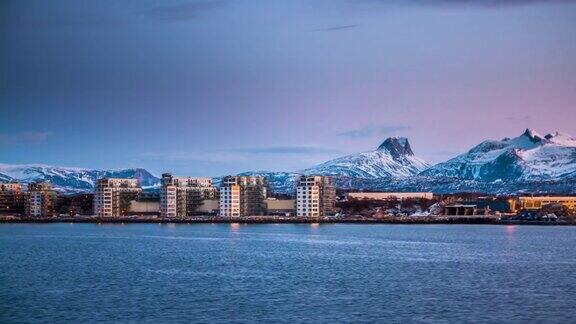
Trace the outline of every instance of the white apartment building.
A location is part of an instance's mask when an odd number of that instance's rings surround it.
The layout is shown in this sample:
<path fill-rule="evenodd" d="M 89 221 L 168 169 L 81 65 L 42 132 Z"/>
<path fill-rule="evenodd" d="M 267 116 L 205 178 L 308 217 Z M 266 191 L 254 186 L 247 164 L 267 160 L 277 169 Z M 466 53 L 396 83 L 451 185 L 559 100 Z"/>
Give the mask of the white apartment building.
<path fill-rule="evenodd" d="M 104 178 L 102 179 L 98 179 L 94 195 L 94 214 L 101 217 L 114 217 L 123 216 L 128 213 L 130 206 L 130 201 L 135 200 L 138 198 L 142 191 L 142 190 L 137 179 L 111 178 Z"/>
<path fill-rule="evenodd" d="M 251 176 L 228 176 L 223 178 L 219 191 L 220 195 L 219 200 L 219 215 L 226 217 L 236 217 L 243 216 L 264 215 L 266 212 L 267 185 L 265 177 Z"/>
<path fill-rule="evenodd" d="M 35 191 L 33 192 L 29 192 L 27 196 L 27 207 L 26 211 L 27 216 L 36 217 L 41 217 L 42 215 L 42 201 L 43 201 L 41 192 Z"/>
<path fill-rule="evenodd" d="M 217 195 L 217 189 L 213 186 L 211 178 L 175 177 L 168 173 L 162 174 L 162 187 L 160 195 L 160 208 L 161 216 L 169 218 L 190 216 L 197 212 L 204 200 L 215 199 Z"/>
<path fill-rule="evenodd" d="M 329 215 L 334 213 L 335 203 L 335 190 L 330 177 L 324 176 L 302 176 L 297 180 L 296 197 L 296 215 L 300 217 L 317 217 Z"/>
<path fill-rule="evenodd" d="M 240 217 L 240 190 L 241 190 L 239 185 L 234 184 L 232 185 L 220 187 L 219 208 L 219 212 L 220 216 L 231 217 Z"/>

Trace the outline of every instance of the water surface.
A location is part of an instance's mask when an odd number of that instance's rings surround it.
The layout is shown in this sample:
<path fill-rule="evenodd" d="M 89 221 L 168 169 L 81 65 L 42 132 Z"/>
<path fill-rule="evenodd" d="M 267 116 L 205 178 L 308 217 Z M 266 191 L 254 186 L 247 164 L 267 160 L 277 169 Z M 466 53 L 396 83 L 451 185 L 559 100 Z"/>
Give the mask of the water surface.
<path fill-rule="evenodd" d="M 452 225 L 314 225 L 158 224 L 5 224 L 0 226 L 0 322 L 217 322 L 314 322 L 411 322 L 434 323 L 457 322 L 571 322 L 576 304 L 576 227 Z"/>

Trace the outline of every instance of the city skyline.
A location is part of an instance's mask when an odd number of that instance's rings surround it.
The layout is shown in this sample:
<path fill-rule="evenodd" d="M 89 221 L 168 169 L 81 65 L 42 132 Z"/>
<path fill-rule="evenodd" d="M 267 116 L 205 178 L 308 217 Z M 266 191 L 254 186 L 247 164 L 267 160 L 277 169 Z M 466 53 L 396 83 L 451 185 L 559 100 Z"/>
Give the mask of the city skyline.
<path fill-rule="evenodd" d="M 576 7 L 573 1 L 419 1 L 407 6 L 397 1 L 251 1 L 202 1 L 83 3 L 69 1 L 49 2 L 2 2 L 0 69 L 5 72 L 1 80 L 0 163 L 19 164 L 35 163 L 101 169 L 143 167 L 157 175 L 166 170 L 178 175 L 215 176 L 253 170 L 292 171 L 306 168 L 335 157 L 374 149 L 387 137 L 395 135 L 408 137 L 415 153 L 433 164 L 458 155 L 484 140 L 518 136 L 527 127 L 543 133 L 561 131 L 576 135 L 574 102 L 576 98 Z"/>

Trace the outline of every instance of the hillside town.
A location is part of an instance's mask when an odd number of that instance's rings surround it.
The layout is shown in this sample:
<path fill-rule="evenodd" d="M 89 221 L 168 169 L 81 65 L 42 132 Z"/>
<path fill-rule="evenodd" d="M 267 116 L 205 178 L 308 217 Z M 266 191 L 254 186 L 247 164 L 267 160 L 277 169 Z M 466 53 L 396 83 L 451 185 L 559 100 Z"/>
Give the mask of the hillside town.
<path fill-rule="evenodd" d="M 526 223 L 571 224 L 576 220 L 576 196 L 488 195 L 480 193 L 438 194 L 431 192 L 374 192 L 336 189 L 330 176 L 303 175 L 298 178 L 292 193 L 273 193 L 265 176 L 225 176 L 216 185 L 212 178 L 180 177 L 165 172 L 161 179 L 160 190 L 144 190 L 137 179 L 125 178 L 99 178 L 93 193 L 67 194 L 58 193 L 50 182 L 14 183 L 0 184 L 0 220 L 5 221 L 33 221 L 140 222 L 374 222 L 429 223 L 446 222 L 469 223 Z"/>

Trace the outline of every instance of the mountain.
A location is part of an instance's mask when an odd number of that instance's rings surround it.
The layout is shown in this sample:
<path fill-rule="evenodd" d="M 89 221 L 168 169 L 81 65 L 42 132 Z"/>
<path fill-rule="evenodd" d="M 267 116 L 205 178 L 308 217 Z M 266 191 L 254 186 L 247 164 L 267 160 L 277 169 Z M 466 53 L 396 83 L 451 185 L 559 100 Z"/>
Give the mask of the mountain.
<path fill-rule="evenodd" d="M 505 138 L 501 140 L 488 140 L 481 143 L 467 152 L 445 162 L 436 165 L 422 172 L 421 175 L 435 177 L 450 177 L 487 182 L 509 182 L 555 180 L 576 179 L 576 140 L 568 135 L 557 132 L 543 136 L 528 128 L 523 134 L 515 138 Z"/>
<path fill-rule="evenodd" d="M 20 181 L 26 183 L 34 181 L 43 180 L 51 182 L 57 190 L 70 193 L 92 191 L 97 179 L 105 177 L 128 178 L 133 178 L 138 179 L 144 188 L 157 186 L 160 180 L 144 169 L 138 168 L 133 169 L 111 170 L 100 170 L 40 165 L 35 164 L 31 165 L 14 165 L 0 164 L 0 181 L 4 182 L 15 181 Z"/>
<path fill-rule="evenodd" d="M 383 142 L 376 150 L 372 151 L 354 154 L 334 159 L 323 163 L 311 168 L 300 171 L 300 173 L 306 174 L 339 176 L 373 179 L 394 176 L 412 176 L 418 174 L 430 166 L 421 159 L 415 156 L 410 146 L 408 139 L 401 137 L 390 137 Z"/>
<path fill-rule="evenodd" d="M 338 177 L 334 178 L 334 182 L 337 188 L 343 189 L 377 191 L 404 192 L 413 192 L 426 191 L 438 194 L 446 194 L 468 192 L 473 192 L 489 194 L 516 194 L 520 193 L 533 194 L 576 195 L 576 178 L 568 178 L 556 180 L 526 180 L 491 182 L 463 179 L 451 177 L 431 177 L 418 175 L 409 177 L 393 177 L 373 179 L 369 179 Z"/>
<path fill-rule="evenodd" d="M 293 172 L 253 171 L 243 172 L 238 175 L 261 176 L 268 178 L 269 187 L 276 193 L 292 193 L 295 187 L 296 179 L 301 175 L 329 175 L 334 177 L 335 184 L 340 188 L 351 188 L 354 184 L 363 183 L 378 186 L 382 184 L 377 180 L 392 177 L 403 178 L 416 175 L 429 166 L 426 162 L 415 156 L 410 146 L 408 139 L 401 137 L 389 137 L 376 150 L 372 151 L 354 154 L 330 160 L 313 167 Z M 218 185 L 220 178 L 215 178 L 214 183 Z"/>
<path fill-rule="evenodd" d="M 389 191 L 430 191 L 438 193 L 471 192 L 482 192 L 491 194 L 536 193 L 551 193 L 576 194 L 576 140 L 568 135 L 557 132 L 543 136 L 529 129 L 514 139 L 506 138 L 499 141 L 491 140 L 485 141 L 465 153 L 450 160 L 427 168 L 427 164 L 415 156 L 407 140 L 403 138 L 388 138 L 374 151 L 355 154 L 331 160 L 314 167 L 294 172 L 245 172 L 249 175 L 260 175 L 268 178 L 271 188 L 276 192 L 292 192 L 296 177 L 301 174 L 311 174 L 330 175 L 334 177 L 334 182 L 338 188 Z"/>
<path fill-rule="evenodd" d="M 467 152 L 445 162 L 430 167 L 427 163 L 415 156 L 406 138 L 391 137 L 385 140 L 376 150 L 340 157 L 303 170 L 290 172 L 254 171 L 241 173 L 240 175 L 255 175 L 267 177 L 272 191 L 279 193 L 293 193 L 296 178 L 301 174 L 316 175 L 329 175 L 334 177 L 334 182 L 338 188 L 390 191 L 432 191 L 438 193 L 469 192 L 500 193 L 555 193 L 576 194 L 576 140 L 568 135 L 557 132 L 543 136 L 529 129 L 518 137 L 484 141 Z M 108 171 L 40 165 L 12 165 L 0 164 L 0 182 L 47 180 L 53 183 L 58 190 L 70 193 L 92 191 L 97 178 L 108 177 L 133 178 L 139 179 L 143 188 L 157 188 L 160 180 L 141 168 Z M 220 178 L 214 178 L 214 183 L 218 185 Z"/>

